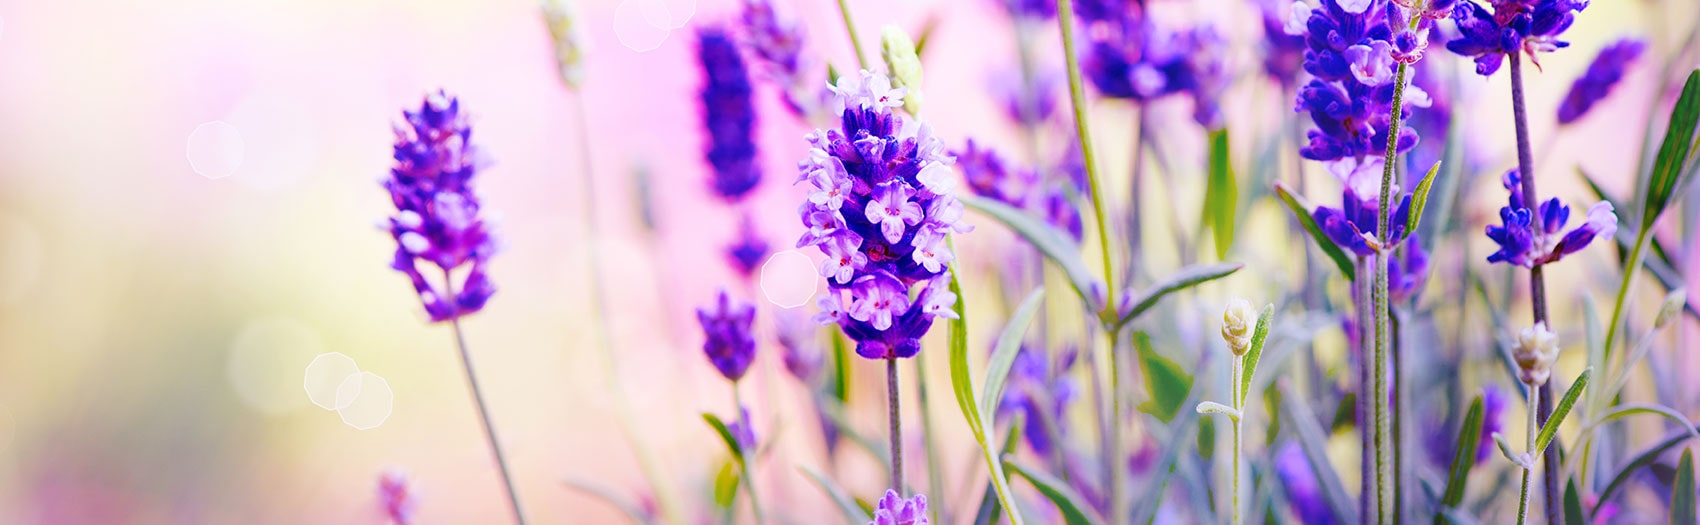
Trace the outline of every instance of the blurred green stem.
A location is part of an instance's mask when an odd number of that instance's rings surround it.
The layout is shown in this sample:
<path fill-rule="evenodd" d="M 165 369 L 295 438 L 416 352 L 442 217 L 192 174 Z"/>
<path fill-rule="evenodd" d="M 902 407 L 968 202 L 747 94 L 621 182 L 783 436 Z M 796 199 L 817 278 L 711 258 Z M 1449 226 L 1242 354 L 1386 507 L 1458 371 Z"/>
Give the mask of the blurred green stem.
<path fill-rule="evenodd" d="M 525 521 L 524 516 L 508 465 L 506 461 L 487 410 L 487 406 L 477 379 L 462 329 L 459 322 L 459 314 L 457 306 L 451 324 L 468 382 L 483 429 L 506 490 L 515 522 L 520 525 L 524 525 Z M 456 300 L 457 295 L 449 270 L 444 268 L 445 300 L 457 305 Z"/>
<path fill-rule="evenodd" d="M 859 68 L 865 70 L 869 67 L 869 63 L 865 55 L 856 30 L 847 0 L 838 0 L 838 4 L 847 34 L 856 57 Z"/>

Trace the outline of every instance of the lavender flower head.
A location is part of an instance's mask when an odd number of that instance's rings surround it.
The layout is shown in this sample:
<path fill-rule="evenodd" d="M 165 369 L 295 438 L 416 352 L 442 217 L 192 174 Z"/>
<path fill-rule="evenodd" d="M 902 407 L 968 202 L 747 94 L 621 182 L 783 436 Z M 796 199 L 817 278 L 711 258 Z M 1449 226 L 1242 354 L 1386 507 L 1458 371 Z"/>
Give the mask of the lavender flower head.
<path fill-rule="evenodd" d="M 1486 235 L 1498 245 L 1499 249 L 1488 257 L 1489 263 L 1506 263 L 1529 268 L 1554 262 L 1585 247 L 1595 238 L 1613 239 L 1617 226 L 1617 218 L 1610 202 L 1600 201 L 1591 206 L 1582 224 L 1567 232 L 1560 233 L 1568 222 L 1571 209 L 1555 197 L 1540 204 L 1538 212 L 1528 207 L 1523 194 L 1518 170 L 1512 169 L 1503 176 L 1502 183 L 1509 193 L 1508 205 L 1500 209 L 1501 225 L 1487 225 Z"/>
<path fill-rule="evenodd" d="M 738 418 L 727 425 L 727 430 L 737 442 L 739 447 L 747 453 L 756 450 L 758 444 L 757 437 L 754 431 L 747 407 L 740 405 Z"/>
<path fill-rule="evenodd" d="M 1538 53 L 1555 51 L 1568 46 L 1568 42 L 1558 40 L 1559 36 L 1573 24 L 1575 15 L 1589 6 L 1590 0 L 1490 0 L 1491 11 L 1475 1 L 1466 1 L 1451 14 L 1460 35 L 1445 46 L 1458 55 L 1475 58 L 1477 74 L 1490 76 L 1499 69 L 1505 55 L 1520 52 L 1527 54 L 1538 68 Z"/>
<path fill-rule="evenodd" d="M 1645 41 L 1631 38 L 1626 38 L 1613 43 L 1600 51 L 1583 75 L 1577 78 L 1558 109 L 1557 118 L 1560 125 L 1568 124 L 1580 119 L 1598 102 L 1607 97 L 1624 75 L 1626 70 L 1643 54 L 1647 45 Z"/>
<path fill-rule="evenodd" d="M 819 102 L 802 96 L 814 89 L 804 75 L 808 65 L 804 60 L 803 47 L 806 37 L 803 27 L 793 21 L 780 19 L 769 0 L 745 0 L 741 18 L 746 35 L 747 46 L 755 58 L 766 65 L 765 72 L 785 93 L 785 101 L 793 113 L 799 116 L 809 114 Z"/>
<path fill-rule="evenodd" d="M 1199 26 L 1177 31 L 1157 26 L 1137 5 L 1130 8 L 1110 8 L 1101 19 L 1082 10 L 1082 20 L 1088 24 L 1090 41 L 1081 60 L 1084 73 L 1103 96 L 1144 102 L 1179 93 L 1189 94 L 1195 104 L 1194 118 L 1199 124 L 1209 128 L 1221 127 L 1222 121 L 1217 100 L 1228 82 L 1228 72 L 1223 59 L 1226 54 L 1226 41 L 1212 26 Z"/>
<path fill-rule="evenodd" d="M 749 214 L 745 214 L 740 221 L 739 235 L 732 245 L 726 249 L 726 254 L 734 269 L 747 278 L 751 277 L 755 271 L 765 260 L 769 252 L 768 242 L 759 235 L 755 228 L 753 219 Z"/>
<path fill-rule="evenodd" d="M 716 194 L 729 202 L 738 202 L 759 184 L 761 175 L 756 159 L 757 151 L 753 136 L 756 119 L 750 75 L 737 44 L 723 28 L 710 26 L 698 28 L 698 58 L 704 72 L 705 82 L 700 92 L 703 111 L 703 121 L 709 138 L 705 154 L 713 172 L 710 186 Z"/>
<path fill-rule="evenodd" d="M 392 470 L 382 474 L 378 482 L 377 491 L 381 508 L 386 518 L 394 525 L 407 525 L 411 523 L 418 503 L 413 494 L 405 475 L 398 471 Z"/>
<path fill-rule="evenodd" d="M 1363 164 L 1355 166 L 1344 164 L 1349 170 L 1343 177 L 1342 208 L 1319 206 L 1312 213 L 1317 224 L 1334 244 L 1353 255 L 1363 257 L 1374 254 L 1378 247 L 1386 248 L 1396 245 L 1406 237 L 1405 225 L 1409 217 L 1410 194 L 1401 197 L 1389 215 L 1389 239 L 1377 239 L 1380 183 L 1372 173 L 1379 173 L 1384 165 L 1381 159 L 1372 157 Z M 1330 163 L 1331 168 L 1341 168 L 1342 163 Z M 1393 195 L 1399 195 L 1399 187 L 1392 188 Z"/>
<path fill-rule="evenodd" d="M 479 311 L 496 290 L 485 274 L 488 260 L 497 250 L 497 242 L 480 216 L 481 204 L 472 182 L 479 169 L 488 163 L 481 150 L 472 144 L 469 118 L 460 111 L 458 100 L 440 91 L 427 96 L 417 111 L 404 111 L 404 120 L 395 124 L 394 165 L 381 185 L 389 192 L 397 211 L 384 226 L 399 244 L 391 267 L 409 276 L 432 322 L 446 321 Z M 438 266 L 449 289 L 439 289 L 417 268 L 420 260 Z M 447 278 L 452 271 L 471 265 L 459 288 Z"/>
<path fill-rule="evenodd" d="M 1290 34 L 1304 34 L 1307 49 L 1301 66 L 1315 78 L 1299 89 L 1294 111 L 1309 114 L 1317 127 L 1307 133 L 1309 143 L 1299 151 L 1304 158 L 1325 162 L 1351 158 L 1360 166 L 1384 154 L 1388 144 L 1397 65 L 1401 62 L 1413 62 L 1421 53 L 1419 44 L 1396 41 L 1395 28 L 1406 39 L 1419 39 L 1410 36 L 1396 5 L 1380 0 L 1323 0 L 1319 9 L 1312 9 L 1303 3 L 1295 3 L 1285 30 Z M 1401 118 L 1408 118 L 1412 109 L 1430 106 L 1427 94 L 1412 82 L 1413 76 L 1407 76 Z M 1406 153 L 1418 143 L 1417 132 L 1402 124 L 1396 146 L 1399 153 Z"/>
<path fill-rule="evenodd" d="M 894 490 L 888 489 L 885 495 L 879 500 L 874 515 L 874 519 L 867 525 L 929 525 L 930 521 L 927 513 L 927 500 L 925 495 L 918 494 L 908 499 L 904 499 Z"/>
<path fill-rule="evenodd" d="M 1281 446 L 1275 454 L 1274 463 L 1275 474 L 1280 479 L 1293 513 L 1299 518 L 1298 522 L 1316 525 L 1331 525 L 1337 522 L 1324 499 L 1315 473 L 1297 443 L 1289 442 Z"/>
<path fill-rule="evenodd" d="M 816 340 L 816 326 L 793 311 L 783 310 L 776 314 L 778 331 L 777 340 L 783 352 L 783 361 L 788 372 L 794 377 L 806 384 L 813 384 L 820 374 L 825 360 L 824 354 Z"/>
<path fill-rule="evenodd" d="M 1483 396 L 1484 417 L 1480 434 L 1476 446 L 1475 460 L 1479 463 L 1487 459 L 1495 445 L 1492 436 L 1503 430 L 1503 414 L 1507 404 L 1507 397 L 1504 391 L 1491 384 L 1484 389 Z"/>
<path fill-rule="evenodd" d="M 920 350 L 920 340 L 937 316 L 954 318 L 955 295 L 948 290 L 948 265 L 955 258 L 945 242 L 948 234 L 972 229 L 961 222 L 964 207 L 951 194 L 955 182 L 949 166 L 953 160 L 927 124 L 909 119 L 892 111 L 903 103 L 904 88 L 893 89 L 886 76 L 863 70 L 859 77 L 841 77 L 833 88 L 832 111 L 841 115 L 841 127 L 813 132 L 806 137 L 812 147 L 806 159 L 799 163 L 799 180 L 811 184 L 810 194 L 798 211 L 807 230 L 796 246 L 817 246 L 825 256 L 820 271 L 830 288 L 819 301 L 818 323 L 839 325 L 857 344 L 858 354 L 871 359 L 911 357 Z"/>
<path fill-rule="evenodd" d="M 1079 386 L 1067 374 L 1079 355 L 1073 347 L 1066 348 L 1057 356 L 1054 364 L 1049 361 L 1043 351 L 1024 346 L 1018 351 L 1011 368 L 1008 386 L 997 410 L 998 417 L 1012 416 L 1017 413 L 1024 414 L 1022 436 L 1033 451 L 1046 458 L 1057 444 L 1052 442 L 1052 437 L 1046 422 L 1057 425 L 1058 434 L 1065 434 L 1066 414 L 1067 407 L 1079 395 Z"/>
<path fill-rule="evenodd" d="M 703 350 L 710 361 L 727 380 L 736 381 L 743 376 L 754 359 L 756 346 L 752 331 L 755 309 L 752 304 L 733 301 L 725 291 L 721 290 L 714 305 L 697 309 L 697 316 L 705 335 Z"/>
<path fill-rule="evenodd" d="M 1281 0 L 1264 0 L 1259 3 L 1264 31 L 1263 48 L 1263 69 L 1264 73 L 1288 90 L 1296 87 L 1302 67 L 1306 45 L 1302 24 L 1291 32 L 1287 29 L 1293 2 Z"/>

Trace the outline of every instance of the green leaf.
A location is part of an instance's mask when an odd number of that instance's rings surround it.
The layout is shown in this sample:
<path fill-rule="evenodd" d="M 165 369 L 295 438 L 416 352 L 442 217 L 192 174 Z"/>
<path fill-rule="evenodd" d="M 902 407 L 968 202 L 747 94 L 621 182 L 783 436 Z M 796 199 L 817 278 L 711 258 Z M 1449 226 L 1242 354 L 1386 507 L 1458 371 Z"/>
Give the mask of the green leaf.
<path fill-rule="evenodd" d="M 1583 510 L 1574 477 L 1568 479 L 1565 491 L 1563 497 L 1563 505 L 1566 525 L 1587 525 L 1588 521 Z"/>
<path fill-rule="evenodd" d="M 1669 517 L 1669 523 L 1686 525 L 1696 523 L 1696 487 L 1692 453 L 1691 449 L 1685 449 L 1679 460 L 1676 476 L 1673 484 Z"/>
<path fill-rule="evenodd" d="M 1044 294 L 1043 286 L 1029 293 L 1005 325 L 997 340 L 989 363 L 983 388 L 979 400 L 979 409 L 981 414 L 995 414 L 998 404 L 1002 398 L 1008 376 L 1029 326 L 1039 310 Z"/>
<path fill-rule="evenodd" d="M 568 487 L 605 502 L 619 510 L 634 522 L 644 525 L 653 524 L 655 520 L 635 501 L 606 488 L 587 480 L 575 479 L 567 479 L 562 482 Z"/>
<path fill-rule="evenodd" d="M 1295 429 L 1297 439 L 1322 490 L 1324 498 L 1338 523 L 1354 523 L 1359 518 L 1354 499 L 1346 493 L 1344 486 L 1326 454 L 1328 443 L 1327 435 L 1319 425 L 1316 417 L 1301 396 L 1296 396 L 1287 391 L 1286 383 L 1277 383 L 1277 388 L 1282 391 L 1283 407 L 1281 413 L 1287 417 L 1288 424 Z"/>
<path fill-rule="evenodd" d="M 713 489 L 713 500 L 716 506 L 721 509 L 728 509 L 728 515 L 735 502 L 737 492 L 741 482 L 739 469 L 733 461 L 723 463 L 715 478 Z"/>
<path fill-rule="evenodd" d="M 873 519 L 873 516 L 862 507 L 839 486 L 831 480 L 815 470 L 807 466 L 798 466 L 800 470 L 816 484 L 838 507 L 848 524 L 856 525 L 865 523 Z"/>
<path fill-rule="evenodd" d="M 1484 403 L 1482 395 L 1477 395 L 1469 406 L 1459 432 L 1454 455 L 1449 471 L 1447 484 L 1440 503 L 1445 506 L 1456 508 L 1461 504 L 1464 496 L 1470 470 L 1474 467 L 1478 443 L 1484 416 Z"/>
<path fill-rule="evenodd" d="M 1009 512 L 1009 520 L 1012 525 L 1022 525 L 1023 521 L 1018 509 L 1010 505 L 1011 491 L 998 454 L 990 442 L 990 426 L 982 415 L 975 397 L 967 357 L 966 301 L 960 282 L 961 267 L 953 262 L 951 266 L 949 289 L 959 297 L 952 307 L 957 315 L 950 323 L 950 367 L 953 392 L 986 462 L 992 484 L 1001 504 Z M 954 250 L 954 243 L 951 239 L 951 245 Z"/>
<path fill-rule="evenodd" d="M 1216 263 L 1187 266 L 1156 283 L 1150 288 L 1131 297 L 1129 303 L 1133 305 L 1127 314 L 1119 319 L 1116 326 L 1120 327 L 1138 318 L 1169 294 L 1231 275 L 1244 267 L 1244 263 Z"/>
<path fill-rule="evenodd" d="M 1090 292 L 1097 281 L 1080 255 L 1080 247 L 1059 229 L 1028 213 L 998 201 L 971 195 L 958 195 L 957 198 L 969 208 L 977 211 L 1003 224 L 1022 237 L 1062 270 L 1079 296 L 1091 306 Z"/>
<path fill-rule="evenodd" d="M 820 413 L 830 421 L 837 430 L 839 435 L 866 452 L 888 473 L 891 467 L 889 461 L 890 455 L 887 447 L 882 440 L 873 438 L 857 430 L 850 422 L 843 405 L 831 399 L 824 399 L 818 406 Z"/>
<path fill-rule="evenodd" d="M 1274 306 L 1270 303 L 1261 312 L 1255 327 L 1248 352 L 1243 358 L 1239 405 L 1243 407 L 1252 385 L 1254 374 L 1261 358 L 1266 340 L 1273 323 L 1274 313 Z"/>
<path fill-rule="evenodd" d="M 1406 227 L 1407 236 L 1414 236 L 1422 218 L 1431 188 L 1441 166 L 1441 162 L 1437 161 L 1417 186 L 1412 196 L 1412 201 Z"/>
<path fill-rule="evenodd" d="M 1537 458 L 1541 451 L 1545 451 L 1548 445 L 1556 434 L 1559 426 L 1570 412 L 1574 405 L 1585 389 L 1591 374 L 1591 368 L 1583 372 L 1571 386 L 1557 405 L 1537 435 L 1535 453 Z"/>
<path fill-rule="evenodd" d="M 711 413 L 704 412 L 702 417 L 716 432 L 720 437 L 735 461 L 741 466 L 745 460 L 744 452 L 741 446 L 728 427 L 719 417 Z"/>
<path fill-rule="evenodd" d="M 1640 230 L 1648 230 L 1669 204 L 1680 175 L 1688 161 L 1690 152 L 1693 147 L 1696 125 L 1700 120 L 1700 68 L 1689 73 L 1681 94 L 1672 111 L 1666 134 L 1655 158 L 1645 201 L 1645 207 Z"/>
<path fill-rule="evenodd" d="M 1201 224 L 1210 227 L 1214 233 L 1215 248 L 1218 260 L 1225 259 L 1234 239 L 1235 219 L 1238 203 L 1238 188 L 1231 164 L 1229 137 L 1226 129 L 1217 129 L 1209 133 L 1209 171 Z"/>
<path fill-rule="evenodd" d="M 1134 332 L 1133 340 L 1141 366 L 1149 399 L 1138 407 L 1142 411 L 1149 413 L 1165 423 L 1172 421 L 1187 398 L 1193 383 L 1193 377 L 1188 374 L 1177 364 L 1153 350 L 1150 344 L 1149 336 L 1143 332 Z"/>
<path fill-rule="evenodd" d="M 1195 409 L 1199 414 L 1214 414 L 1225 415 L 1233 420 L 1238 421 L 1241 417 L 1241 412 L 1231 407 L 1216 402 L 1206 401 L 1198 404 Z"/>
<path fill-rule="evenodd" d="M 1679 412 L 1671 408 L 1655 404 L 1634 403 L 1614 406 L 1604 414 L 1584 428 L 1584 435 L 1598 426 L 1610 421 L 1624 418 L 1631 415 L 1644 414 L 1659 415 L 1676 422 L 1679 426 L 1687 430 L 1692 438 L 1700 439 L 1700 431 L 1695 430 L 1693 424 Z"/>
<path fill-rule="evenodd" d="M 1103 522 L 1081 496 L 1070 487 L 1067 483 L 1044 472 L 1026 465 L 1010 456 L 1005 456 L 1003 460 L 1009 471 L 1026 479 L 1060 510 L 1066 523 L 1070 525 L 1095 525 Z"/>
<path fill-rule="evenodd" d="M 1530 454 L 1517 452 L 1502 434 L 1495 432 L 1492 437 L 1503 457 L 1520 468 L 1527 470 L 1533 470 L 1534 461 Z"/>
<path fill-rule="evenodd" d="M 1651 465 L 1671 449 L 1689 439 L 1697 429 L 1691 428 L 1668 435 L 1663 439 L 1629 458 L 1599 493 L 1597 501 L 1604 502 L 1609 501 L 1616 490 L 1624 486 L 1637 469 Z M 1597 513 L 1606 505 L 1596 505 L 1591 513 Z"/>
<path fill-rule="evenodd" d="M 1355 280 L 1355 268 L 1352 261 L 1321 229 L 1312 215 L 1313 207 L 1301 197 L 1293 194 L 1282 183 L 1276 182 L 1275 187 L 1277 195 L 1293 214 L 1300 224 L 1311 236 L 1318 246 L 1335 264 L 1342 274 L 1348 281 Z"/>

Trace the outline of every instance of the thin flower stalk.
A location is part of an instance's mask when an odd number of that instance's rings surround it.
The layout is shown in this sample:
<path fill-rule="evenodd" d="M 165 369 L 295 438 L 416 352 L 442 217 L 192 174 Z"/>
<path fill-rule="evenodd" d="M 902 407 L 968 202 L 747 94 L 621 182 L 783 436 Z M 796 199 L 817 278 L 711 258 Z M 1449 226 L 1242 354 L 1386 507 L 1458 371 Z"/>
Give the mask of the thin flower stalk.
<path fill-rule="evenodd" d="M 450 320 L 459 353 L 461 357 L 469 388 L 473 396 L 476 408 L 495 463 L 502 478 L 515 522 L 520 525 L 526 523 L 521 505 L 512 479 L 511 470 L 506 461 L 505 456 L 496 435 L 496 431 L 488 412 L 486 403 L 477 379 L 462 328 L 457 315 Z M 447 270 L 444 271 L 445 280 L 452 297 L 453 289 Z"/>

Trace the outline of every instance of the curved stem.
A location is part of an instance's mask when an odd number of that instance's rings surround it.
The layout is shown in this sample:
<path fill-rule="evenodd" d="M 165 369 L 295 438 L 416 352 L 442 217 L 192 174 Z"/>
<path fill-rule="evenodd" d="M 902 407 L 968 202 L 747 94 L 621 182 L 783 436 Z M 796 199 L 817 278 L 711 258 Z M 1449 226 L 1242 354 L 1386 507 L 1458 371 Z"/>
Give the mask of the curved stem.
<path fill-rule="evenodd" d="M 467 379 L 483 429 L 506 490 L 515 522 L 520 525 L 524 525 L 525 521 L 523 513 L 505 456 L 499 443 L 482 394 L 459 321 L 459 315 L 457 311 L 450 321 Z M 445 268 L 444 273 L 445 290 L 447 299 L 452 302 L 457 297 L 449 270 Z"/>
<path fill-rule="evenodd" d="M 907 492 L 902 483 L 903 474 L 902 461 L 902 446 L 898 368 L 896 357 L 887 358 L 888 413 L 890 430 L 891 466 L 891 489 L 896 491 L 902 496 L 906 496 Z"/>
<path fill-rule="evenodd" d="M 869 68 L 869 63 L 865 55 L 856 30 L 849 8 L 847 0 L 838 0 L 838 4 L 847 34 L 856 57 L 859 68 L 865 70 Z"/>

